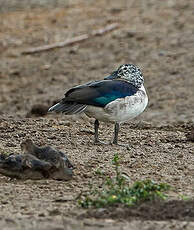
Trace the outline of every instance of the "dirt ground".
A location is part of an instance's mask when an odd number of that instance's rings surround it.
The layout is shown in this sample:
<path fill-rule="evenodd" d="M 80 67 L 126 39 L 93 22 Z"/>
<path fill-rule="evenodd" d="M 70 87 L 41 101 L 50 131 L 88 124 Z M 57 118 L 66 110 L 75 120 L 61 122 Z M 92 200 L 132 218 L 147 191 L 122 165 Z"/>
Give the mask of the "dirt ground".
<path fill-rule="evenodd" d="M 0 176 L 0 229 L 45 229 L 49 230 L 72 229 L 108 229 L 112 230 L 121 229 L 141 230 L 156 229 L 194 229 L 194 204 L 192 200 L 187 201 L 181 197 L 194 198 L 194 137 L 187 135 L 194 130 L 194 22 L 194 1 L 170 0 L 166 1 L 154 0 L 141 1 L 128 0 L 103 0 L 45 1 L 20 0 L 6 1 L 0 0 L 0 153 L 20 153 L 20 141 L 30 136 L 38 145 L 47 144 L 64 151 L 76 167 L 73 180 L 65 182 L 51 180 L 27 181 L 10 180 L 6 177 Z M 120 65 L 125 63 L 133 63 L 139 66 L 144 74 L 146 87 L 149 97 L 149 105 L 145 112 L 137 119 L 122 125 L 119 135 L 120 142 L 130 143 L 130 148 L 111 146 L 99 146 L 93 145 L 93 120 L 84 116 L 64 116 L 52 114 L 44 115 L 44 111 L 31 110 L 34 105 L 46 109 L 61 98 L 66 90 L 75 85 L 92 80 L 102 79 Z M 129 176 L 132 183 L 136 180 L 148 178 L 158 181 L 169 183 L 173 188 L 169 193 L 169 200 L 164 203 L 148 203 L 130 209 L 118 207 L 113 210 L 105 209 L 87 211 L 78 207 L 76 200 L 80 193 L 89 191 L 89 183 L 97 184 L 101 178 L 95 173 L 98 168 L 106 175 L 113 175 L 112 160 L 115 153 L 119 154 L 121 161 L 121 170 Z M 114 22 L 119 23 L 119 28 L 103 35 L 94 37 L 85 41 L 69 46 L 35 54 L 27 55 L 22 54 L 23 50 L 30 48 L 62 41 L 102 28 Z M 100 123 L 100 139 L 110 140 L 113 134 L 113 125 Z"/>

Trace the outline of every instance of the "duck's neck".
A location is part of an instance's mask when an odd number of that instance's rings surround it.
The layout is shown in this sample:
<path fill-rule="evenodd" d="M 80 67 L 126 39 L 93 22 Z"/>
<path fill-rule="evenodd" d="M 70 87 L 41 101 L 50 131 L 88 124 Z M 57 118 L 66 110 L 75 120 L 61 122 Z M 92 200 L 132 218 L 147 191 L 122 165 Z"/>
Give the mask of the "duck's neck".
<path fill-rule="evenodd" d="M 34 144 L 33 144 L 27 147 L 25 152 L 33 155 L 33 154 L 36 150 L 36 149 L 39 147 Z"/>

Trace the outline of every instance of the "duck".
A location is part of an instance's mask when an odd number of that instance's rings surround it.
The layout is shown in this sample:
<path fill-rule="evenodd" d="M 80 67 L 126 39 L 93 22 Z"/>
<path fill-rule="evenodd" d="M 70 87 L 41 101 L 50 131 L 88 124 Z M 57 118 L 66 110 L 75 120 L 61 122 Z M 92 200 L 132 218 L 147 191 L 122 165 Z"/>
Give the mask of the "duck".
<path fill-rule="evenodd" d="M 0 173 L 11 178 L 22 179 L 30 179 L 34 180 L 39 179 L 45 179 L 66 180 L 70 180 L 73 175 L 73 171 L 74 167 L 65 154 L 61 151 L 55 149 L 49 146 L 44 146 L 40 147 L 35 144 L 31 139 L 27 139 L 22 141 L 20 145 L 23 154 L 9 154 L 11 155 L 1 154 L 0 157 Z"/>
<path fill-rule="evenodd" d="M 120 145 L 118 142 L 118 137 L 120 125 L 138 116 L 144 111 L 148 104 L 148 98 L 147 93 L 144 86 L 144 78 L 140 68 L 139 68 L 133 64 L 123 64 L 109 75 L 102 80 L 91 81 L 81 85 L 76 86 L 70 89 L 66 92 L 64 97 L 56 104 L 49 108 L 48 112 L 62 113 L 66 115 L 85 113 L 86 115 L 95 119 L 94 126 L 94 144 L 104 144 L 104 142 L 99 140 L 99 136 L 98 132 L 99 128 L 99 122 L 107 122 L 114 123 L 114 134 L 113 141 L 110 142 L 110 144 Z"/>

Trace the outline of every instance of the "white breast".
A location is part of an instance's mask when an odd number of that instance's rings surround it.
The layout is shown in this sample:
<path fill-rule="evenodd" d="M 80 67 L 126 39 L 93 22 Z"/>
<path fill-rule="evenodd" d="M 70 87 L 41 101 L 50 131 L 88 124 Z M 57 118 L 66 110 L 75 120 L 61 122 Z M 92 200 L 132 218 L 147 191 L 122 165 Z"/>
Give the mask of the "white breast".
<path fill-rule="evenodd" d="M 148 103 L 148 99 L 144 86 L 142 86 L 137 92 L 136 94 L 132 96 L 128 96 L 124 98 L 120 98 L 110 103 L 103 108 L 99 107 L 92 106 L 88 106 L 85 111 L 85 112 L 88 116 L 93 117 L 97 119 L 102 121 L 117 122 L 121 123 L 134 118 L 140 114 L 144 111 Z"/>

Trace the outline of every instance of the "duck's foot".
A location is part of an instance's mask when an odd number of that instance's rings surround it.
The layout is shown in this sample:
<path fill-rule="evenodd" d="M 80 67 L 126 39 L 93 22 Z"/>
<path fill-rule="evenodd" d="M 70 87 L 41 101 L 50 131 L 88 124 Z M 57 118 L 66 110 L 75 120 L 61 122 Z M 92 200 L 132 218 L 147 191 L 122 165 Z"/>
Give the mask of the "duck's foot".
<path fill-rule="evenodd" d="M 110 141 L 108 142 L 101 141 L 99 140 L 95 140 L 94 143 L 94 145 L 113 145 L 126 148 L 128 150 L 132 149 L 130 148 L 132 147 L 128 144 L 116 143 Z"/>
<path fill-rule="evenodd" d="M 114 141 L 110 143 L 113 145 L 114 145 L 127 148 L 128 149 L 130 149 L 130 145 L 128 144 L 124 144 L 116 142 L 115 143 Z"/>
<path fill-rule="evenodd" d="M 94 143 L 94 145 L 110 145 L 112 143 L 110 142 L 106 142 L 98 140 L 95 140 Z"/>

